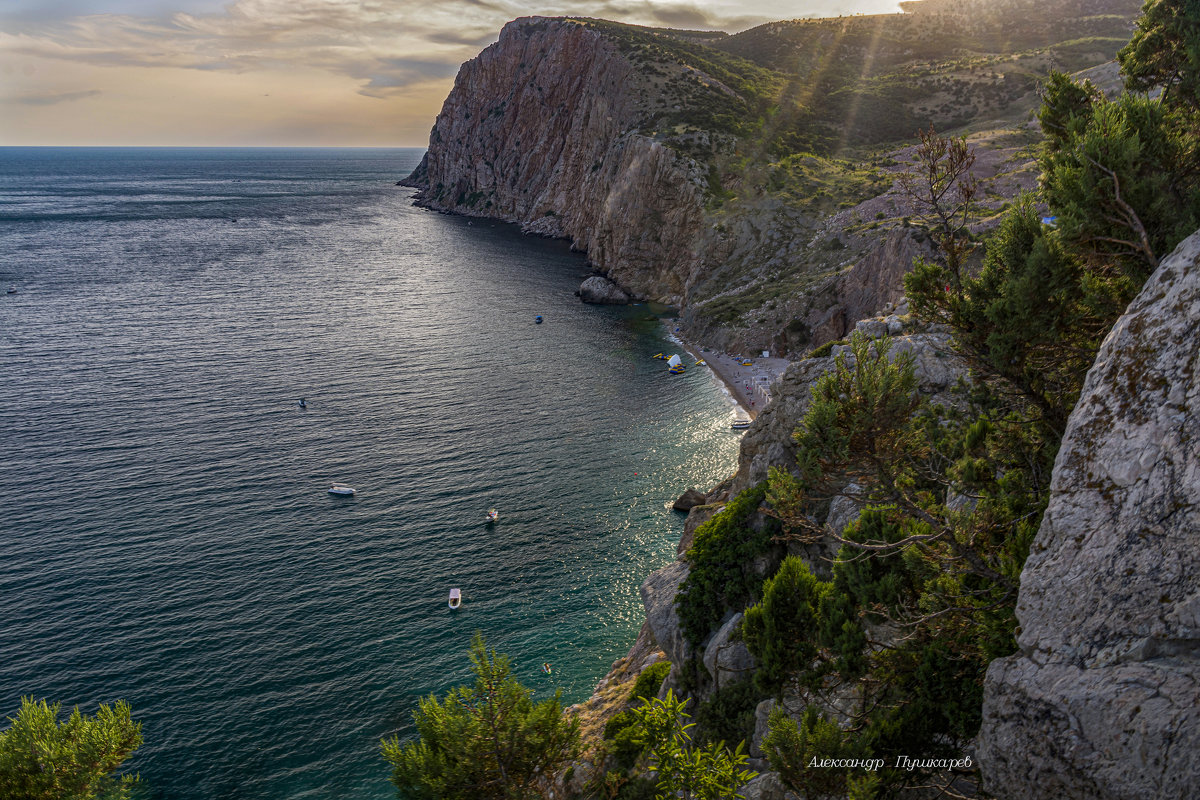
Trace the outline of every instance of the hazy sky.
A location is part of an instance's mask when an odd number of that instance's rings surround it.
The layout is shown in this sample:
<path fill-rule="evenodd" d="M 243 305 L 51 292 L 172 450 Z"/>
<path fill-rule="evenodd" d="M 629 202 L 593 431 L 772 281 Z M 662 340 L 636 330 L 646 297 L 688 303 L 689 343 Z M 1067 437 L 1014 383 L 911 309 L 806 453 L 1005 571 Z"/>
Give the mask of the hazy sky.
<path fill-rule="evenodd" d="M 768 20 L 896 11 L 897 0 L 661 0 L 545 0 L 49 0 L 0 0 L 0 145 L 278 145 L 423 146 L 460 63 L 494 41 L 502 24 L 517 17 L 537 14 L 593 16 L 639 24 L 738 31 Z"/>

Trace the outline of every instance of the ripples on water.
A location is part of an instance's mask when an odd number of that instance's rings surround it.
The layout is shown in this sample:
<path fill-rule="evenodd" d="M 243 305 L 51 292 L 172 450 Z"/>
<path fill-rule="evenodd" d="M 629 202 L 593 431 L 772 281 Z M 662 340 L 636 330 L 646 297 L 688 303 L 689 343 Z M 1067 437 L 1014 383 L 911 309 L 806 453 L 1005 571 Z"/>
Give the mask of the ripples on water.
<path fill-rule="evenodd" d="M 543 696 L 561 686 L 568 702 L 581 700 L 632 641 L 642 620 L 637 587 L 644 575 L 672 559 L 682 520 L 664 507 L 686 487 L 712 485 L 731 470 L 737 449 L 726 397 L 702 367 L 675 378 L 649 355 L 672 346 L 646 309 L 584 306 L 572 295 L 588 269 L 563 243 L 522 236 L 513 227 L 434 214 L 410 206 L 411 191 L 391 185 L 415 165 L 419 150 L 0 149 L 0 284 L 18 291 L 0 298 L 0 491 L 0 715 L 12 715 L 24 693 L 85 707 L 125 697 L 144 726 L 145 744 L 132 762 L 158 798 L 387 798 L 393 796 L 377 740 L 394 732 L 407 735 L 416 698 L 466 680 L 466 645 L 476 629 L 512 658 L 518 677 Z M 358 497 L 340 501 L 324 491 L 335 480 L 357 487 Z M 464 608 L 452 616 L 444 605 L 451 585 L 463 588 Z M 481 522 L 492 505 L 503 515 L 494 527 Z M 539 672 L 543 660 L 555 664 L 553 680 Z"/>

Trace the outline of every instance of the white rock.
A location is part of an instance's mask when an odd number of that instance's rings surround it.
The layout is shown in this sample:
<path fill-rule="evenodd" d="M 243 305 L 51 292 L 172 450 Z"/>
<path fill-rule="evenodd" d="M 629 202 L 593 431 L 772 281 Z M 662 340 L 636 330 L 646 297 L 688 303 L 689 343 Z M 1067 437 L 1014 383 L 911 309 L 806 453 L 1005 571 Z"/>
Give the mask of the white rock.
<path fill-rule="evenodd" d="M 1021 627 L 1018 654 L 993 662 L 987 673 L 979 755 L 989 791 L 1012 800 L 1167 798 L 1200 798 L 1200 639 L 1197 635 L 1197 609 L 1200 605 L 1200 326 L 1200 232 L 1187 239 L 1160 266 L 1106 338 L 1070 419 L 1053 471 L 1051 499 L 1022 575 L 1017 614 Z"/>

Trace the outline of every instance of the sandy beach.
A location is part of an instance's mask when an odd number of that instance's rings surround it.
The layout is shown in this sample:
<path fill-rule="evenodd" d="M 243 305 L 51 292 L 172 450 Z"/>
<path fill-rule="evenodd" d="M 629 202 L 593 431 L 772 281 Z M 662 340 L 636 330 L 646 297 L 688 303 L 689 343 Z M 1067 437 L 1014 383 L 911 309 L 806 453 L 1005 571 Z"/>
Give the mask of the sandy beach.
<path fill-rule="evenodd" d="M 703 359 L 710 370 L 727 386 L 737 403 L 751 418 L 755 418 L 769 396 L 768 389 L 784 371 L 790 362 L 784 358 L 761 357 L 761 353 L 756 357 L 750 354 L 745 354 L 752 362 L 750 366 L 741 365 L 742 355 L 722 353 L 699 347 L 680 338 L 681 344 L 692 357 L 690 362 L 685 362 L 689 369 L 704 369 L 693 365 L 695 360 Z"/>

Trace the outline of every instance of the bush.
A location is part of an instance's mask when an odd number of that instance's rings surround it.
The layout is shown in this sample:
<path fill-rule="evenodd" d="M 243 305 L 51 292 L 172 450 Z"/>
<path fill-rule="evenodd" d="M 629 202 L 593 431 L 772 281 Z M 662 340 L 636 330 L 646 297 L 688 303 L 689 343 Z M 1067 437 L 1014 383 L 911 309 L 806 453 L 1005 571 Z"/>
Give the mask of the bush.
<path fill-rule="evenodd" d="M 748 747 L 754 732 L 756 706 L 761 698 L 752 679 L 746 679 L 728 685 L 715 691 L 697 707 L 696 724 L 702 740 L 709 743 L 722 742 L 732 745 L 742 742 Z"/>
<path fill-rule="evenodd" d="M 671 661 L 659 661 L 644 669 L 636 681 L 630 696 L 630 700 L 647 699 L 656 696 L 671 667 Z"/>
<path fill-rule="evenodd" d="M 726 505 L 724 510 L 696 530 L 693 546 L 687 551 L 686 558 L 691 568 L 688 576 L 681 586 L 676 601 L 685 637 L 697 648 L 730 609 L 740 609 L 761 591 L 761 576 L 754 572 L 753 561 L 770 550 L 772 537 L 779 532 L 778 520 L 765 518 L 756 530 L 750 524 L 765 496 L 766 486 L 761 484 L 744 491 Z"/>
<path fill-rule="evenodd" d="M 791 674 L 808 667 L 817 654 L 818 610 L 822 597 L 832 589 L 832 584 L 815 579 L 804 560 L 790 555 L 783 562 L 776 575 L 764 583 L 761 602 L 745 611 L 743 636 L 748 648 L 761 662 L 755 678 L 764 690 L 773 691 L 781 686 Z"/>

